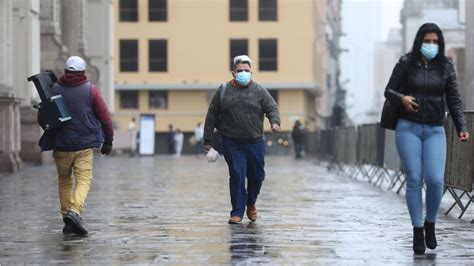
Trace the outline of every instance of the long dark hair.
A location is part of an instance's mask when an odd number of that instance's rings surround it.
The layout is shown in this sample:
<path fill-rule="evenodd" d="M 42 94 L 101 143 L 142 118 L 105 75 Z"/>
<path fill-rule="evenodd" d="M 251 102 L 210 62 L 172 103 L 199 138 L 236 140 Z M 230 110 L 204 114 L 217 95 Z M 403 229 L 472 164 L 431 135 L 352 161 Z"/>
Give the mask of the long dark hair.
<path fill-rule="evenodd" d="M 445 55 L 445 43 L 443 34 L 440 28 L 434 23 L 426 23 L 421 26 L 417 32 L 413 45 L 411 52 L 411 58 L 414 62 L 418 60 L 423 56 L 420 50 L 423 42 L 424 36 L 429 33 L 436 33 L 438 37 L 438 43 L 439 51 L 433 61 L 441 63 L 446 60 Z"/>

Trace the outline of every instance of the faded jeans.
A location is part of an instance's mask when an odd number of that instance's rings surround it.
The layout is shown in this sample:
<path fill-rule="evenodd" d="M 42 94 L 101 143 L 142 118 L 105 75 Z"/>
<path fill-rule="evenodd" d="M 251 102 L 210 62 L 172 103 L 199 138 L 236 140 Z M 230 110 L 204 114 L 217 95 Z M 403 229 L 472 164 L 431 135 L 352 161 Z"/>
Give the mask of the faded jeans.
<path fill-rule="evenodd" d="M 407 183 L 406 190 L 406 199 L 413 227 L 423 227 L 423 209 L 422 194 L 423 180 L 426 184 L 426 213 L 425 220 L 429 222 L 435 222 L 440 204 L 443 194 L 445 164 L 446 162 L 446 140 L 445 131 L 443 126 L 422 124 L 402 119 L 399 119 L 396 129 L 396 146 L 403 165 Z"/>

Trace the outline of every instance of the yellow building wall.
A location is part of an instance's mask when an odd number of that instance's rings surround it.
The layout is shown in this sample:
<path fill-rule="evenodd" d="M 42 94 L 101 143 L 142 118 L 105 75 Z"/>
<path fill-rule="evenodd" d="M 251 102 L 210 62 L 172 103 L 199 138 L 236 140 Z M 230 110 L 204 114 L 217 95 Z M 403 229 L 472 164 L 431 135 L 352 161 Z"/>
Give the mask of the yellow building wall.
<path fill-rule="evenodd" d="M 313 0 L 278 0 L 278 20 L 274 22 L 258 22 L 258 0 L 249 0 L 249 22 L 229 22 L 229 0 L 207 0 L 203 1 L 177 0 L 168 1 L 168 22 L 148 22 L 148 0 L 140 0 L 139 5 L 139 22 L 118 22 L 120 16 L 116 16 L 116 42 L 115 56 L 119 59 L 119 39 L 139 39 L 139 72 L 119 72 L 120 60 L 116 60 L 116 82 L 132 84 L 153 83 L 200 82 L 204 83 L 217 82 L 230 77 L 229 64 L 229 40 L 240 38 L 249 39 L 249 55 L 254 62 L 253 69 L 255 79 L 261 82 L 309 82 L 314 81 L 313 63 L 314 53 L 313 40 L 315 40 L 313 22 Z M 168 43 L 168 72 L 148 72 L 148 43 L 149 39 L 166 39 Z M 258 39 L 277 38 L 278 48 L 278 71 L 258 71 Z M 116 14 L 118 14 L 118 0 L 115 4 Z"/>
<path fill-rule="evenodd" d="M 313 79 L 319 84 L 323 87 L 326 82 L 326 47 L 327 45 L 325 33 L 325 28 L 326 26 L 324 22 L 325 21 L 326 7 L 326 1 L 321 1 L 317 0 L 313 1 L 312 16 L 313 20 L 313 24 L 314 38 L 312 39 L 313 59 Z"/>
<path fill-rule="evenodd" d="M 305 92 L 302 90 L 280 90 L 278 95 L 279 99 L 279 108 L 281 117 L 282 125 L 282 130 L 286 131 L 290 131 L 293 125 L 294 121 L 298 119 L 301 121 L 305 121 L 306 112 L 305 103 Z"/>
<path fill-rule="evenodd" d="M 120 108 L 120 94 L 116 92 L 116 111 L 113 118 L 117 125 L 121 129 L 126 129 L 132 117 L 139 119 L 140 114 L 156 114 L 156 130 L 159 132 L 164 132 L 168 130 L 168 125 L 172 124 L 183 131 L 192 131 L 198 122 L 204 123 L 206 114 L 208 107 L 208 91 L 170 91 L 168 95 L 168 109 L 150 109 L 148 105 L 148 91 L 139 91 L 139 109 L 124 109 Z M 308 109 L 307 104 L 301 104 L 306 102 L 304 90 L 280 90 L 278 93 L 280 115 L 281 113 L 282 130 L 290 131 L 295 119 L 299 119 L 305 122 Z M 266 117 L 264 124 L 266 131 L 270 130 L 269 123 Z"/>
<path fill-rule="evenodd" d="M 115 84 L 122 84 L 217 83 L 232 79 L 229 67 L 230 39 L 248 39 L 249 55 L 253 61 L 253 79 L 260 83 L 269 82 L 316 82 L 323 87 L 325 77 L 323 61 L 325 40 L 324 36 L 325 0 L 278 0 L 278 21 L 264 22 L 258 21 L 258 0 L 249 0 L 249 20 L 244 22 L 229 22 L 229 0 L 168 0 L 168 22 L 148 22 L 148 0 L 139 0 L 139 22 L 119 22 L 119 13 L 118 0 L 114 0 L 115 15 L 115 58 Z M 148 91 L 142 90 L 139 94 L 139 108 L 135 110 L 120 109 L 120 93 L 116 90 L 114 120 L 121 129 L 126 129 L 132 117 L 139 118 L 140 114 L 147 113 L 156 114 L 156 131 L 163 132 L 168 131 L 168 124 L 172 124 L 183 131 L 192 131 L 197 122 L 204 122 L 208 106 L 209 94 L 213 94 L 213 90 L 168 90 L 168 108 L 164 110 L 148 109 Z M 294 120 L 299 119 L 303 121 L 315 114 L 316 106 L 306 99 L 304 90 L 279 90 L 279 104 L 282 121 L 282 130 L 287 131 L 291 130 Z M 148 72 L 148 43 L 149 39 L 166 39 L 168 44 L 168 72 Z M 278 71 L 258 71 L 258 41 L 267 38 L 277 39 L 278 50 Z M 139 43 L 139 72 L 120 72 L 120 58 L 119 43 L 120 39 L 137 39 Z M 265 118 L 265 130 L 269 130 L 268 120 Z"/>
<path fill-rule="evenodd" d="M 116 91 L 116 111 L 113 118 L 117 125 L 121 129 L 126 129 L 132 117 L 134 117 L 138 120 L 141 114 L 154 114 L 156 117 L 156 123 L 155 127 L 158 132 L 164 132 L 168 130 L 168 125 L 173 124 L 175 128 L 179 128 L 183 131 L 193 131 L 198 122 L 204 123 L 208 105 L 207 99 L 208 95 L 208 91 L 168 91 L 168 109 L 159 109 L 149 108 L 148 99 L 148 91 L 144 90 L 139 92 L 139 109 L 124 109 L 120 108 L 120 93 Z"/>

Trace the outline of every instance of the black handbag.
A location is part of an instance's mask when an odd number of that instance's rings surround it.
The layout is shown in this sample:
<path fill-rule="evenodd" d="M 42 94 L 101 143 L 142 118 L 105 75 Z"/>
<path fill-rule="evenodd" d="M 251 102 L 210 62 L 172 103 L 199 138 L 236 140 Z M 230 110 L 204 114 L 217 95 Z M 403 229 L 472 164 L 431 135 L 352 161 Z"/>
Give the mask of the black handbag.
<path fill-rule="evenodd" d="M 380 126 L 383 128 L 391 130 L 395 130 L 396 128 L 399 117 L 400 109 L 401 106 L 397 104 L 392 103 L 390 100 L 386 99 L 383 106 L 380 122 Z"/>
<path fill-rule="evenodd" d="M 390 130 L 395 130 L 397 125 L 400 114 L 402 110 L 401 108 L 404 108 L 402 104 L 397 102 L 395 103 L 386 98 L 383 107 L 380 122 L 380 127 Z M 402 71 L 402 80 L 399 86 L 396 90 L 401 93 L 403 93 L 406 81 L 405 77 L 408 71 L 407 67 L 403 67 Z"/>

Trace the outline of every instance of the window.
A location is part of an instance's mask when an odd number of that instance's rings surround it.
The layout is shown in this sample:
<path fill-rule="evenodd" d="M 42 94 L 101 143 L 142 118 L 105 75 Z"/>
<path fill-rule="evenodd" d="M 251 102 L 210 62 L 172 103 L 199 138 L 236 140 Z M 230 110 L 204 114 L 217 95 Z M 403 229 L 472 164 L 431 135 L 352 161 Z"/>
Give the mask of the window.
<path fill-rule="evenodd" d="M 230 12 L 230 21 L 248 21 L 248 0 L 229 0 Z"/>
<path fill-rule="evenodd" d="M 120 71 L 123 72 L 134 72 L 138 71 L 138 40 L 120 40 Z"/>
<path fill-rule="evenodd" d="M 137 0 L 120 0 L 119 6 L 120 12 L 120 21 L 130 21 L 134 22 L 138 21 L 138 5 Z"/>
<path fill-rule="evenodd" d="M 248 40 L 246 39 L 231 39 L 230 42 L 230 69 L 233 70 L 233 59 L 235 56 L 242 55 L 247 55 L 248 53 Z"/>
<path fill-rule="evenodd" d="M 149 21 L 167 21 L 167 0 L 149 0 L 149 4 L 148 8 L 149 12 Z"/>
<path fill-rule="evenodd" d="M 278 91 L 276 90 L 268 90 L 270 94 L 277 104 L 278 104 L 278 99 L 279 101 L 278 96 Z"/>
<path fill-rule="evenodd" d="M 149 71 L 152 72 L 166 72 L 167 70 L 167 41 L 165 40 L 149 40 Z"/>
<path fill-rule="evenodd" d="M 260 39 L 259 42 L 259 70 L 262 71 L 276 71 L 277 69 L 277 40 L 275 39 Z"/>
<path fill-rule="evenodd" d="M 167 109 L 168 105 L 168 92 L 166 91 L 149 91 L 149 108 L 152 109 Z"/>
<path fill-rule="evenodd" d="M 259 0 L 259 21 L 276 21 L 277 19 L 277 0 Z"/>
<path fill-rule="evenodd" d="M 138 91 L 120 91 L 120 108 L 123 109 L 138 109 Z"/>

